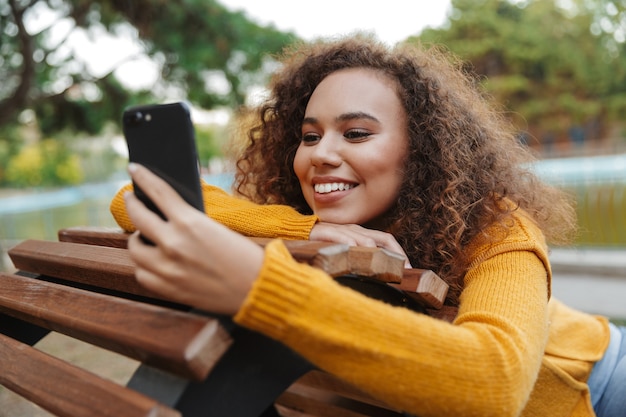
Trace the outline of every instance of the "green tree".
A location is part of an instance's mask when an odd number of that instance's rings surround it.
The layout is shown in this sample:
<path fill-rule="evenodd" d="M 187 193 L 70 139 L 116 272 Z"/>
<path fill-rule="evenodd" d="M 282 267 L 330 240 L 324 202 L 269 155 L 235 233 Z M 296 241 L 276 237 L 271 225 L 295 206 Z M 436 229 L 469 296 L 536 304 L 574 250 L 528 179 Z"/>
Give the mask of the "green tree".
<path fill-rule="evenodd" d="M 20 152 L 8 163 L 6 170 L 6 179 L 8 184 L 19 187 L 48 186 L 75 184 L 81 182 L 83 174 L 78 156 L 69 152 L 64 144 L 54 139 L 47 139 L 40 142 L 22 147 Z"/>
<path fill-rule="evenodd" d="M 218 157 L 222 154 L 222 150 L 220 146 L 219 134 L 225 135 L 222 128 L 202 126 L 196 126 L 195 131 L 195 135 L 198 157 L 202 166 L 207 166 L 212 158 Z"/>
<path fill-rule="evenodd" d="M 108 0 L 97 2 L 86 0 L 0 0 L 0 80 L 0 129 L 16 124 L 23 109 L 34 109 L 44 136 L 49 136 L 60 130 L 69 129 L 90 133 L 98 133 L 107 121 L 117 121 L 124 107 L 141 101 L 165 99 L 174 89 L 177 96 L 206 109 L 222 105 L 236 106 L 242 103 L 249 84 L 257 82 L 267 69 L 268 56 L 296 39 L 294 34 L 280 32 L 272 26 L 262 26 L 251 22 L 242 12 L 231 12 L 214 0 L 184 0 L 171 2 L 156 0 Z M 70 48 L 71 41 L 78 32 L 92 38 L 107 35 L 133 37 L 142 47 L 141 53 L 158 65 L 161 77 L 158 84 L 143 91 L 137 91 L 121 84 L 115 72 L 115 67 L 107 74 L 96 76 L 78 52 Z M 48 26 L 34 30 L 34 22 L 52 17 Z"/>
<path fill-rule="evenodd" d="M 601 129 L 619 121 L 626 112 L 626 59 L 624 39 L 626 32 L 625 0 L 574 0 L 567 2 L 552 0 L 531 0 L 514 2 L 502 0 L 452 0 L 452 10 L 448 23 L 442 28 L 425 30 L 419 38 L 422 43 L 442 43 L 472 66 L 468 69 L 483 77 L 484 83 L 496 100 L 508 108 L 521 130 L 528 130 L 538 139 L 547 134 L 566 135 L 571 126 L 600 127 L 591 134 L 600 135 L 604 133 Z"/>

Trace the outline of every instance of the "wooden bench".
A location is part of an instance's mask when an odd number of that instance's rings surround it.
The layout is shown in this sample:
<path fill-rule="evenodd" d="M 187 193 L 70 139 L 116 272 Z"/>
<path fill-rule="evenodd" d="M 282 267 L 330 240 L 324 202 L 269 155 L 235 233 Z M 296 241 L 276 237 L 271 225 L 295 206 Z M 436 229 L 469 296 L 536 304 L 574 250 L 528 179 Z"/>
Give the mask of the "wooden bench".
<path fill-rule="evenodd" d="M 398 416 L 402 414 L 333 376 L 317 369 L 289 349 L 263 336 L 236 326 L 229 318 L 207 314 L 150 293 L 135 282 L 133 265 L 125 248 L 128 235 L 116 229 L 81 228 L 59 230 L 59 241 L 27 240 L 10 249 L 9 254 L 18 272 L 0 274 L 0 384 L 56 415 L 70 417 L 97 416 L 229 416 Z M 287 246 L 295 259 L 323 269 L 344 284 L 389 302 L 449 320 L 454 312 L 442 306 L 448 286 L 429 270 L 404 270 L 402 258 L 381 249 L 355 248 L 322 242 L 286 241 Z M 31 347 L 51 331 L 58 332 L 139 361 L 139 366 L 125 387 Z M 267 244 L 267 239 L 253 239 L 260 245 Z"/>

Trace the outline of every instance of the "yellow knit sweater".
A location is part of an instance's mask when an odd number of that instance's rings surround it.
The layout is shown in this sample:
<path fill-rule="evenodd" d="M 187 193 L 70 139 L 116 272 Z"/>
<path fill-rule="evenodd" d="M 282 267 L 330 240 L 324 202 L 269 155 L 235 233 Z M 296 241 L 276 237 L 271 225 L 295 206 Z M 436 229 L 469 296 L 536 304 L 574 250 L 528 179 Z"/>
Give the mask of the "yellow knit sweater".
<path fill-rule="evenodd" d="M 377 301 L 340 285 L 322 271 L 294 261 L 279 239 L 267 245 L 264 265 L 252 290 L 235 319 L 237 323 L 281 341 L 318 366 L 352 383 L 391 405 L 419 416 L 593 416 L 586 380 L 595 361 L 600 359 L 608 344 L 609 332 L 606 319 L 578 312 L 549 297 L 550 268 L 543 234 L 522 212 L 515 217 L 515 226 L 506 231 L 496 225 L 488 232 L 502 237 L 495 245 L 477 241 L 470 246 L 473 261 L 466 277 L 458 315 L 452 324 Z M 243 234 L 305 239 L 317 218 L 299 214 L 290 208 L 281 206 L 258 206 L 230 196 L 217 188 L 203 184 L 207 214 Z M 112 201 L 111 210 L 119 225 L 130 232 L 133 228 L 125 212 L 121 190 Z"/>
<path fill-rule="evenodd" d="M 309 233 L 318 218 L 313 215 L 305 216 L 300 214 L 292 208 L 284 205 L 266 205 L 260 206 L 249 201 L 233 197 L 223 190 L 202 181 L 202 187 L 205 212 L 215 220 L 244 235 L 257 237 L 295 239 L 304 240 L 308 239 Z M 135 227 L 127 215 L 123 195 L 126 191 L 132 191 L 132 184 L 130 183 L 120 189 L 110 204 L 110 210 L 115 220 L 121 228 L 128 232 L 135 231 Z"/>

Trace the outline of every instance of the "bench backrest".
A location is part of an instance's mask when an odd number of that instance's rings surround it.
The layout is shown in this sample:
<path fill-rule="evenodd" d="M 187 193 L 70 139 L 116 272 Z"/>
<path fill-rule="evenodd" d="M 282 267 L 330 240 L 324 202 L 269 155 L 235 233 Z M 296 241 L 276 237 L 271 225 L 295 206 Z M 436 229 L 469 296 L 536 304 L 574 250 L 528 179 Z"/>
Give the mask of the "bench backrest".
<path fill-rule="evenodd" d="M 240 347 L 236 342 L 239 337 L 227 320 L 202 313 L 150 293 L 135 282 L 132 263 L 125 248 L 128 235 L 116 229 L 90 228 L 61 229 L 58 242 L 27 240 L 10 250 L 9 254 L 18 272 L 14 274 L 0 273 L 0 370 L 1 384 L 59 416 L 160 416 L 193 415 L 186 405 L 194 390 L 217 391 L 208 384 L 221 388 L 229 385 L 222 375 L 236 375 L 225 367 L 229 360 L 242 365 L 241 358 L 229 359 Z M 295 259 L 321 268 L 336 277 L 357 276 L 356 282 L 374 281 L 411 302 L 425 312 L 449 319 L 452 312 L 442 306 L 448 286 L 429 270 L 403 270 L 403 259 L 381 249 L 354 248 L 322 242 L 288 241 L 287 246 Z M 332 376 L 298 362 L 303 377 L 277 384 L 270 400 L 286 415 L 361 415 L 366 416 L 401 415 L 396 411 Z M 142 382 L 123 387 L 35 349 L 30 346 L 49 331 L 56 331 L 140 361 L 150 375 L 152 368 L 172 377 L 158 376 L 181 386 L 181 395 L 171 401 L 152 394 L 155 390 Z M 267 239 L 253 239 L 260 245 L 267 244 Z M 212 415 L 228 415 L 216 410 Z M 276 350 L 276 346 L 269 345 L 268 350 Z M 243 386 L 241 380 L 233 386 Z"/>

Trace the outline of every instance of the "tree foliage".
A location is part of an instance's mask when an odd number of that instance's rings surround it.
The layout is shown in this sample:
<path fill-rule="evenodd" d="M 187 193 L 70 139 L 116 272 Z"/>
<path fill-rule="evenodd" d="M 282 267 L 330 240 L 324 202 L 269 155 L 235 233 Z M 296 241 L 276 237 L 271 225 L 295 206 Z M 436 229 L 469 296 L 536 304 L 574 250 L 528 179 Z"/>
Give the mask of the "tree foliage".
<path fill-rule="evenodd" d="M 231 12 L 214 0 L 186 0 L 171 2 L 159 0 L 107 0 L 96 2 L 89 0 L 0 0 L 0 80 L 0 128 L 15 124 L 23 109 L 33 109 L 44 136 L 66 129 L 97 134 L 108 120 L 117 121 L 124 107 L 139 101 L 160 100 L 176 91 L 179 97 L 206 109 L 222 105 L 237 106 L 243 102 L 247 86 L 263 74 L 268 54 L 276 52 L 295 39 L 295 35 L 281 32 L 271 26 L 261 26 L 252 22 L 241 12 Z M 107 74 L 97 75 L 80 56 L 80 52 L 70 48 L 72 36 L 82 32 L 88 37 L 131 35 L 141 44 L 143 51 L 160 69 L 159 83 L 142 91 L 121 84 L 113 67 Z M 28 27 L 43 16 L 53 16 L 50 24 L 35 31 Z"/>
<path fill-rule="evenodd" d="M 9 185 L 18 187 L 41 186 L 50 186 L 76 184 L 82 181 L 83 173 L 78 156 L 69 152 L 60 141 L 48 139 L 22 147 L 19 153 L 7 164 L 6 173 L 6 181 Z"/>
<path fill-rule="evenodd" d="M 568 135 L 572 128 L 585 129 L 585 133 L 596 137 L 606 134 L 607 127 L 622 120 L 626 110 L 626 0 L 529 0 L 516 2 L 501 0 L 453 0 L 451 13 L 447 26 L 423 31 L 418 41 L 429 43 L 442 43 L 472 66 L 467 69 L 481 76 L 487 88 L 498 102 L 504 104 L 521 130 L 528 131 L 537 139 Z"/>
<path fill-rule="evenodd" d="M 252 22 L 241 12 L 231 12 L 215 0 L 183 0 L 171 2 L 160 0 L 0 0 L 0 180 L 11 156 L 18 153 L 22 144 L 29 144 L 21 129 L 28 120 L 36 120 L 40 138 L 55 138 L 62 132 L 99 133 L 108 121 L 117 122 L 124 107 L 141 102 L 166 100 L 174 97 L 187 100 L 205 110 L 220 106 L 236 107 L 243 103 L 250 86 L 264 84 L 267 73 L 273 69 L 270 56 L 297 39 L 295 35 Z M 468 70 L 477 73 L 497 101 L 504 104 L 519 128 L 537 138 L 567 135 L 571 127 L 586 129 L 587 135 L 602 135 L 626 115 L 626 0 L 452 0 L 452 10 L 446 23 L 438 28 L 424 30 L 420 35 L 406 41 L 443 44 L 469 63 Z M 72 42 L 79 35 L 92 40 L 115 36 L 133 40 L 138 47 L 136 56 L 111 57 L 112 64 L 106 72 L 96 72 Z M 125 84 L 118 71 L 134 58 L 150 60 L 158 69 L 159 77 L 153 84 L 141 87 Z"/>

